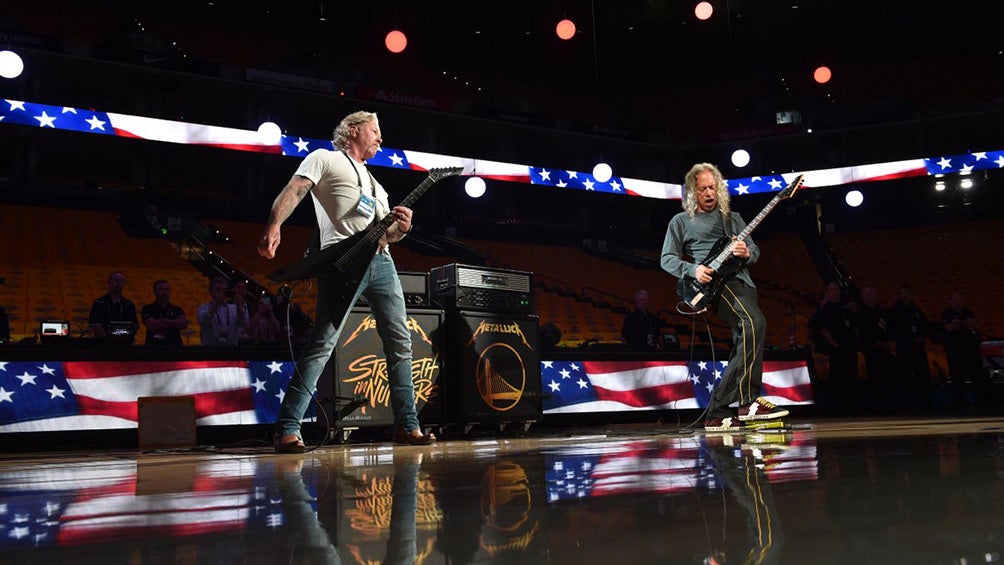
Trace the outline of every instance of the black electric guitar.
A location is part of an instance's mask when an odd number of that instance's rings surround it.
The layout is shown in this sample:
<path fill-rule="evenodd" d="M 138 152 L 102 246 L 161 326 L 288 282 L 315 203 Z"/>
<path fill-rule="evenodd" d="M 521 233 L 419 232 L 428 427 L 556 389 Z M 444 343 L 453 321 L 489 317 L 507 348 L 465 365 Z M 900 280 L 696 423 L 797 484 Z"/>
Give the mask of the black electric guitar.
<path fill-rule="evenodd" d="M 319 276 L 328 275 L 337 287 L 334 293 L 335 298 L 332 318 L 337 324 L 340 319 L 337 315 L 339 310 L 344 314 L 351 306 L 350 302 L 361 282 L 364 274 L 378 248 L 381 238 L 396 220 L 394 214 L 389 214 L 381 220 L 373 223 L 366 229 L 319 251 L 306 252 L 303 259 L 267 275 L 268 279 L 277 282 L 286 282 L 308 279 Z M 401 201 L 400 206 L 411 207 L 436 181 L 462 173 L 463 167 L 431 168 L 427 177 Z"/>
<path fill-rule="evenodd" d="M 704 284 L 691 277 L 685 277 L 678 280 L 677 287 L 677 294 L 695 313 L 705 311 L 709 302 L 717 298 L 725 284 L 744 264 L 743 260 L 731 254 L 736 240 L 745 240 L 780 201 L 791 197 L 801 187 L 804 175 L 799 175 L 773 198 L 757 216 L 753 218 L 743 230 L 733 238 L 725 235 L 716 242 L 707 256 L 700 264 L 713 270 L 712 280 Z"/>

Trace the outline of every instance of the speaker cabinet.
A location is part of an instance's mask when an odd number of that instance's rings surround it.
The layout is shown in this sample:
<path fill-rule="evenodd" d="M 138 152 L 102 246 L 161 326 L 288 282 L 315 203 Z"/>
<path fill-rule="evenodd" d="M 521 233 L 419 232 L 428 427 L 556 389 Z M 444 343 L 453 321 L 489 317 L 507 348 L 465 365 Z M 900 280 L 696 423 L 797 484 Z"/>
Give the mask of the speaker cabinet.
<path fill-rule="evenodd" d="M 393 425 L 394 419 L 390 404 L 390 391 L 386 360 L 371 309 L 357 307 L 352 310 L 338 340 L 334 361 L 335 414 L 353 398 L 364 397 L 368 400 L 359 407 L 335 422 L 335 428 L 349 428 Z M 408 309 L 407 314 L 412 341 L 412 377 L 420 423 L 423 427 L 442 425 L 445 412 L 440 392 L 441 340 L 442 311 L 431 309 Z"/>
<path fill-rule="evenodd" d="M 430 308 L 431 302 L 429 283 L 429 273 L 425 272 L 402 271 L 398 271 L 398 274 L 407 308 Z M 356 305 L 358 307 L 368 307 L 368 299 L 362 294 L 358 299 Z"/>
<path fill-rule="evenodd" d="M 540 420 L 542 413 L 541 374 L 539 358 L 538 315 L 516 315 L 463 311 L 449 312 L 446 323 L 448 338 L 446 368 L 449 383 L 448 420 L 451 424 L 467 426 L 478 423 L 500 424 L 505 423 L 527 423 Z"/>

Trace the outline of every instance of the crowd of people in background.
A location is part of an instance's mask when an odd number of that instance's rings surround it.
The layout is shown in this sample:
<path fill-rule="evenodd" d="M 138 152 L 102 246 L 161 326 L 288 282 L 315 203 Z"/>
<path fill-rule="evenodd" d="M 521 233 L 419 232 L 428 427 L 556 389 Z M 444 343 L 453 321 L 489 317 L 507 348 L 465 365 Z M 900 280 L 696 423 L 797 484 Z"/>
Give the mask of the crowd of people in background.
<path fill-rule="evenodd" d="M 817 398 L 821 406 L 836 414 L 866 412 L 927 412 L 933 409 L 937 397 L 934 386 L 938 381 L 948 385 L 950 407 L 955 409 L 978 408 L 987 395 L 988 378 L 982 364 L 980 345 L 982 340 L 975 314 L 966 307 L 963 295 L 954 291 L 939 318 L 929 318 L 913 299 L 912 290 L 908 285 L 900 285 L 894 302 L 889 307 L 882 304 L 874 287 L 866 286 L 859 289 L 845 289 L 833 281 L 826 285 L 817 308 L 807 322 L 810 345 L 814 353 L 826 359 L 826 380 L 817 386 Z M 944 347 L 947 368 L 936 364 L 932 375 L 932 347 Z M 860 375 L 859 358 L 864 372 Z"/>
<path fill-rule="evenodd" d="M 312 320 L 299 305 L 290 301 L 291 293 L 289 287 L 283 287 L 274 295 L 249 293 L 246 281 L 238 281 L 232 285 L 225 277 L 215 277 L 208 283 L 209 300 L 197 307 L 196 317 L 202 346 L 229 347 L 252 345 L 299 344 L 308 335 Z M 171 302 L 171 287 L 169 281 L 157 280 L 153 285 L 154 301 L 143 306 L 138 317 L 135 303 L 123 295 L 127 276 L 122 271 L 110 273 L 108 281 L 108 292 L 94 300 L 88 315 L 88 324 L 95 342 L 114 344 L 133 344 L 141 322 L 146 331 L 144 345 L 184 346 L 182 334 L 191 324 L 183 308 Z"/>

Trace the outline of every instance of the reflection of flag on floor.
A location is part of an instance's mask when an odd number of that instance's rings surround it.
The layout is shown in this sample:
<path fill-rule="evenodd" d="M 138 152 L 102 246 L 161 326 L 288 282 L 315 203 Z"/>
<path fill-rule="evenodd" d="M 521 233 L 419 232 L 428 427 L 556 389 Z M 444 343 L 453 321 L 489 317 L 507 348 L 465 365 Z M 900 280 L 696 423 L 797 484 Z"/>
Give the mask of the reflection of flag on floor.
<path fill-rule="evenodd" d="M 711 392 L 724 374 L 728 361 L 649 361 L 542 361 L 542 384 L 545 395 L 544 413 L 559 413 L 611 411 L 700 408 L 707 405 Z M 780 405 L 811 404 L 813 399 L 807 364 L 803 361 L 764 361 L 763 396 Z"/>
<path fill-rule="evenodd" d="M 696 488 L 714 488 L 713 475 L 699 458 L 699 437 L 687 436 L 664 442 L 602 443 L 579 446 L 548 455 L 546 477 L 548 502 L 560 500 L 623 494 L 688 492 Z"/>
<path fill-rule="evenodd" d="M 244 458 L 234 458 L 201 463 L 193 468 L 182 465 L 168 480 L 163 475 L 163 463 L 153 464 L 152 477 L 144 478 L 144 466 L 135 462 L 104 461 L 73 466 L 61 465 L 34 466 L 26 470 L 11 468 L 0 472 L 0 550 L 53 546 L 71 546 L 113 542 L 124 539 L 158 538 L 282 528 L 286 523 L 285 502 L 275 467 Z M 246 533 L 234 538 L 237 549 L 246 549 Z M 305 486 L 309 494 L 316 493 L 316 482 L 312 480 Z"/>
<path fill-rule="evenodd" d="M 175 396 L 194 396 L 198 425 L 226 425 L 272 423 L 294 367 L 292 362 L 238 361 L 174 361 L 0 362 L 0 432 L 49 431 L 137 427 L 138 399 L 142 397 Z"/>
<path fill-rule="evenodd" d="M 548 502 L 622 494 L 660 494 L 690 492 L 696 490 L 715 490 L 724 486 L 716 461 L 708 452 L 710 438 L 699 434 L 650 441 L 586 443 L 545 453 L 547 465 L 545 476 Z M 751 464 L 764 469 L 771 483 L 818 480 L 815 441 L 807 438 L 782 440 L 782 435 L 771 436 L 769 441 L 738 434 L 727 438 L 735 445 L 726 449 L 729 453 L 726 459 L 736 465 Z"/>

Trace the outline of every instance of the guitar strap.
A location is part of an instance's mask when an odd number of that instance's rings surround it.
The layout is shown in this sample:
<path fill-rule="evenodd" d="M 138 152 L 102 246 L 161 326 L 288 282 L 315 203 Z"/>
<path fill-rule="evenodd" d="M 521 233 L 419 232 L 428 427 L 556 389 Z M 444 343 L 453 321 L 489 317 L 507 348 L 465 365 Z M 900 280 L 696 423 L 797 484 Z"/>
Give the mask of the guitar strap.
<path fill-rule="evenodd" d="M 732 235 L 731 224 L 731 217 L 730 212 L 726 212 L 728 213 L 721 214 L 722 218 L 723 226 L 723 230 L 726 236 L 731 239 Z"/>
<path fill-rule="evenodd" d="M 320 251 L 320 230 L 315 221 L 315 227 L 307 249 L 304 254 L 305 257 Z M 363 189 L 359 172 L 353 161 L 344 150 L 339 150 L 349 162 L 357 177 L 357 185 L 361 193 Z M 371 195 L 376 201 L 376 193 L 375 188 L 376 182 L 369 170 L 367 170 L 370 180 Z M 376 223 L 376 214 L 371 224 Z"/>
<path fill-rule="evenodd" d="M 345 151 L 341 149 L 341 152 L 348 160 L 350 164 L 355 172 L 357 176 L 357 185 L 361 193 L 362 191 L 361 177 L 355 164 Z M 375 186 L 376 182 L 367 168 L 367 171 L 371 184 L 371 196 L 376 200 Z"/>

